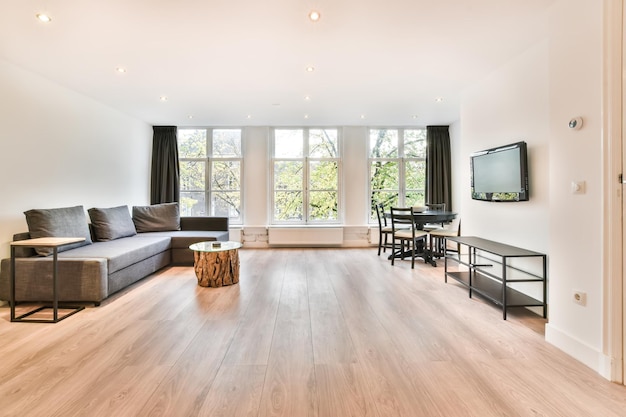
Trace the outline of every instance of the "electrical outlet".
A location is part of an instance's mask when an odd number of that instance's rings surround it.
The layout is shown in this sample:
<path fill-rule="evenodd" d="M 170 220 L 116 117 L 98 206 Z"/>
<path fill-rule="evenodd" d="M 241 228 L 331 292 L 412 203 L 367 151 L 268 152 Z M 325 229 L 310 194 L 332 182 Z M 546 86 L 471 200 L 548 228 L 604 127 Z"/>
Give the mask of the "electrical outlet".
<path fill-rule="evenodd" d="M 584 306 L 586 305 L 586 301 L 587 295 L 585 292 L 574 290 L 573 293 L 573 299 L 574 303 Z"/>

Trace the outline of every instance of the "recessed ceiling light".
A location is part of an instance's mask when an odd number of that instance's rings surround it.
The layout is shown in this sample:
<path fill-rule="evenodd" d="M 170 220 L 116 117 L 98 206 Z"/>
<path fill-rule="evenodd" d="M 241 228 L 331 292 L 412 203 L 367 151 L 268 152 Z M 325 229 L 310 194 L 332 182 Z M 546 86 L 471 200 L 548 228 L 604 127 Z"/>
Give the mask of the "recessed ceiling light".
<path fill-rule="evenodd" d="M 315 70 L 316 69 L 312 66 L 308 66 L 306 69 L 307 72 L 314 72 Z"/>
<path fill-rule="evenodd" d="M 413 119 L 417 119 L 418 117 L 418 115 L 413 115 L 412 117 Z"/>
<path fill-rule="evenodd" d="M 319 20 L 321 16 L 320 12 L 316 10 L 311 10 L 313 11 L 310 11 L 308 16 L 311 21 L 315 22 Z"/>
<path fill-rule="evenodd" d="M 434 99 L 436 100 L 434 101 L 438 102 L 442 102 L 444 101 L 443 97 L 438 97 Z"/>
<path fill-rule="evenodd" d="M 168 97 L 166 96 L 160 96 L 160 101 L 164 102 L 168 100 Z"/>
<path fill-rule="evenodd" d="M 126 73 L 126 69 L 122 67 L 117 67 L 116 70 L 119 73 Z"/>
<path fill-rule="evenodd" d="M 47 23 L 51 22 L 52 19 L 47 15 L 42 13 L 38 13 L 40 14 L 36 14 L 37 19 L 41 21 L 42 22 Z"/>
<path fill-rule="evenodd" d="M 308 113 L 307 115 L 306 113 L 304 116 L 304 119 L 308 119 L 309 117 Z"/>
<path fill-rule="evenodd" d="M 249 114 L 245 117 L 248 119 L 251 119 L 252 117 L 253 116 Z"/>
<path fill-rule="evenodd" d="M 189 115 L 188 118 L 189 119 L 193 119 L 193 115 Z"/>
<path fill-rule="evenodd" d="M 365 119 L 366 116 L 363 114 L 361 114 L 360 117 L 361 119 Z"/>
<path fill-rule="evenodd" d="M 310 101 L 311 99 L 311 97 L 307 95 L 307 96 L 304 97 L 305 102 L 306 101 Z"/>

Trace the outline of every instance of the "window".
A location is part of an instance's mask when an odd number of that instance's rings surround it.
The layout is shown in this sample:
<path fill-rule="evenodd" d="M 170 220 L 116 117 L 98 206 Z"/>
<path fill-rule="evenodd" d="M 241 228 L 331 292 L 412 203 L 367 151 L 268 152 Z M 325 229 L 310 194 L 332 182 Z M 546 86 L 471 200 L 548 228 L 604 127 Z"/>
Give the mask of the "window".
<path fill-rule="evenodd" d="M 271 170 L 272 180 L 272 223 L 292 224 L 335 223 L 339 221 L 339 181 L 340 175 L 339 138 L 337 129 L 311 128 L 300 128 L 298 129 L 274 129 L 273 133 L 272 166 Z"/>
<path fill-rule="evenodd" d="M 178 132 L 178 145 L 180 165 L 180 204 L 182 216 L 220 216 L 229 217 L 231 223 L 242 223 L 241 209 L 242 193 L 241 189 L 242 169 L 242 158 L 241 129 L 181 128 Z"/>
<path fill-rule="evenodd" d="M 425 204 L 426 150 L 426 129 L 370 129 L 369 139 L 370 143 L 370 221 L 376 220 L 375 204 L 383 203 L 385 207 L 395 206 L 402 207 L 421 205 Z"/>

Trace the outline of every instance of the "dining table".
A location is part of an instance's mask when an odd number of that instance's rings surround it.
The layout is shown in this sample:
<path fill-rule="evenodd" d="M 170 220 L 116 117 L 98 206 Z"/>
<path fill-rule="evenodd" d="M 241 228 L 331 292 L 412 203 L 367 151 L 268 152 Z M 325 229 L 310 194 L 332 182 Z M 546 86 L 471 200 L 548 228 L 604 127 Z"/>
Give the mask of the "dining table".
<path fill-rule="evenodd" d="M 427 224 L 443 224 L 448 223 L 454 219 L 457 215 L 457 212 L 438 210 L 427 210 L 423 211 L 413 211 L 414 225 L 417 230 L 424 230 L 424 226 Z M 433 266 L 436 266 L 436 262 L 430 250 L 423 240 L 421 241 L 416 249 L 416 256 L 424 259 L 425 263 L 429 263 Z M 389 255 L 388 259 L 395 258 L 404 258 L 413 256 L 411 250 L 405 250 L 401 249 Z M 385 212 L 385 217 L 391 219 L 391 212 Z"/>

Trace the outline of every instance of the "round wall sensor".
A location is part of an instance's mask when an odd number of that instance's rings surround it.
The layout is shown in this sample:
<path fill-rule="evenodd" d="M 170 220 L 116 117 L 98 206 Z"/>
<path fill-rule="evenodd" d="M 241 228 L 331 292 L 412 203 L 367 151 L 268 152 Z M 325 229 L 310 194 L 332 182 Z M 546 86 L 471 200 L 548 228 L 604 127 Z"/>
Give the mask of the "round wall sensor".
<path fill-rule="evenodd" d="M 577 117 L 570 120 L 568 125 L 570 129 L 578 130 L 582 128 L 583 122 L 583 121 L 581 117 Z"/>

